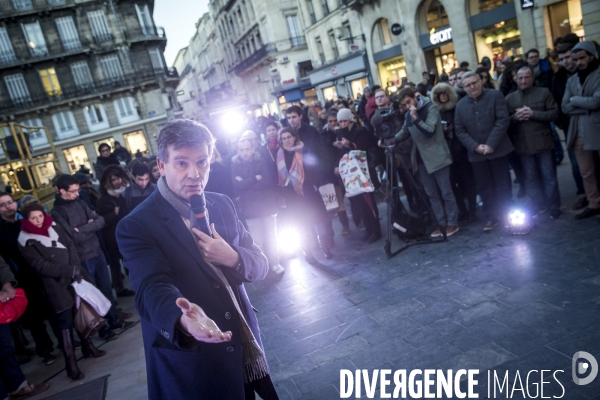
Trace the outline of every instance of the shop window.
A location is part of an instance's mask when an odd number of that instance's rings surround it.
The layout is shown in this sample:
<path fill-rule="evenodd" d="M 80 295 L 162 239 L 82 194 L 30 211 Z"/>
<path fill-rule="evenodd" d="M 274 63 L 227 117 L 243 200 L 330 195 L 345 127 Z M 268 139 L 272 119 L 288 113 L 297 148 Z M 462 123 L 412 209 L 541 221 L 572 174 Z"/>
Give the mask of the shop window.
<path fill-rule="evenodd" d="M 49 69 L 39 70 L 40 77 L 42 81 L 42 83 L 47 95 L 51 98 L 56 98 L 62 96 L 62 91 L 54 68 L 47 68 Z"/>
<path fill-rule="evenodd" d="M 358 100 L 362 92 L 364 87 L 369 84 L 368 83 L 367 78 L 360 78 L 362 79 L 357 79 L 350 82 L 351 95 L 353 98 Z"/>
<path fill-rule="evenodd" d="M 520 33 L 517 20 L 512 20 L 499 22 L 493 26 L 474 32 L 474 40 L 477 52 L 478 59 L 480 60 L 484 57 L 489 57 L 492 61 L 507 56 L 518 56 L 522 54 L 523 50 L 521 46 Z"/>
<path fill-rule="evenodd" d="M 429 4 L 425 3 L 426 9 L 426 19 L 428 31 L 430 31 L 442 27 L 450 25 L 448 16 L 443 5 L 439 0 L 432 0 Z"/>
<path fill-rule="evenodd" d="M 380 76 L 380 80 L 385 88 L 389 88 L 390 91 L 394 91 L 391 88 L 396 88 L 401 86 L 403 78 L 407 78 L 406 69 L 406 63 L 403 56 L 399 56 L 378 63 L 378 68 Z"/>
<path fill-rule="evenodd" d="M 75 136 L 79 135 L 78 127 L 77 127 L 72 111 L 65 111 L 53 115 L 52 118 L 57 135 L 57 139 L 61 140 Z"/>
<path fill-rule="evenodd" d="M 113 137 L 107 137 L 93 142 L 94 149 L 97 157 L 100 156 L 98 149 L 101 144 L 107 144 L 111 147 L 111 151 L 114 151 L 114 141 L 115 141 Z"/>
<path fill-rule="evenodd" d="M 133 97 L 127 97 L 119 98 L 113 102 L 115 110 L 119 124 L 124 124 L 136 121 L 140 119 L 135 105 L 135 101 Z"/>
<path fill-rule="evenodd" d="M 439 47 L 433 50 L 435 57 L 436 66 L 439 73 L 443 70 L 448 74 L 453 70 L 458 68 L 458 62 L 456 58 L 456 54 L 454 52 L 454 47 L 452 43 Z"/>
<path fill-rule="evenodd" d="M 337 98 L 337 92 L 335 86 L 330 86 L 322 89 L 323 93 L 323 96 L 326 102 L 327 101 L 333 100 Z"/>
<path fill-rule="evenodd" d="M 143 154 L 149 154 L 148 147 L 146 138 L 142 130 L 131 132 L 123 135 L 126 147 L 130 152 L 131 154 L 135 154 L 139 151 Z"/>
<path fill-rule="evenodd" d="M 569 0 L 553 4 L 548 7 L 548 14 L 553 41 L 570 33 L 573 33 L 580 37 L 584 37 L 584 29 L 582 23 L 582 12 L 580 0 Z"/>
<path fill-rule="evenodd" d="M 109 128 L 109 124 L 103 104 L 95 103 L 97 104 L 91 104 L 83 108 L 83 112 L 88 128 L 90 132 L 95 132 L 100 130 Z"/>
<path fill-rule="evenodd" d="M 51 153 L 49 153 L 33 158 L 34 163 L 36 163 L 35 167 L 32 169 L 34 178 L 37 182 L 37 186 L 50 186 L 52 178 L 56 175 L 56 170 L 53 161 L 55 156 Z M 44 163 L 37 164 L 39 162 L 43 162 Z"/>
<path fill-rule="evenodd" d="M 496 8 L 508 3 L 512 3 L 514 0 L 470 0 L 470 6 L 471 14 L 474 15 L 488 11 Z"/>
<path fill-rule="evenodd" d="M 79 170 L 81 166 L 84 166 L 92 171 L 94 170 L 91 165 L 86 151 L 83 145 L 79 145 L 77 146 L 71 147 L 63 150 L 64 156 L 67 162 L 70 173 L 73 174 Z"/>

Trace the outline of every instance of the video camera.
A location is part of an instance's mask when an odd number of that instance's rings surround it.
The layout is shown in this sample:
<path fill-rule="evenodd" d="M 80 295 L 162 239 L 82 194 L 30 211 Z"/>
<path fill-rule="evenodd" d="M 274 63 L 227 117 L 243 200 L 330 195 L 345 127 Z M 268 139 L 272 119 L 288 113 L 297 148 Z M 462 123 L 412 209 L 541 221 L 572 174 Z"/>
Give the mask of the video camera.
<path fill-rule="evenodd" d="M 374 127 L 375 134 L 380 138 L 382 142 L 385 147 L 391 147 L 395 146 L 395 136 L 399 128 L 397 126 L 396 119 L 401 115 L 395 103 L 393 107 L 386 109 L 382 109 L 378 110 L 381 117 L 381 124 Z"/>

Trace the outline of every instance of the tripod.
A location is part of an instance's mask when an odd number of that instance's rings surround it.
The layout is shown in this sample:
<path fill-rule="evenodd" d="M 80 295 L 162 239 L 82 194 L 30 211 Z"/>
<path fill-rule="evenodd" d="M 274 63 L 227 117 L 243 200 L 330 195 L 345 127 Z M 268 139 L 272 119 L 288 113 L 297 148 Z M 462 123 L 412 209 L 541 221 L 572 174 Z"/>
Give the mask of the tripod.
<path fill-rule="evenodd" d="M 407 173 L 409 183 L 418 195 L 419 200 L 425 205 L 429 213 L 434 219 L 436 224 L 442 235 L 441 239 L 433 239 L 427 236 L 423 238 L 417 238 L 412 241 L 403 238 L 405 245 L 392 253 L 391 242 L 393 224 L 392 213 L 394 201 L 397 199 L 397 204 L 406 213 L 404 205 L 399 197 L 399 186 L 394 184 L 394 180 L 399 181 L 399 176 L 395 167 L 393 150 L 395 145 L 391 144 L 385 146 L 386 166 L 387 182 L 385 196 L 387 204 L 387 235 L 384 249 L 388 259 L 415 245 L 439 243 L 445 242 L 447 238 L 445 230 L 440 225 L 429 203 L 425 197 L 423 192 L 423 188 L 416 183 L 413 175 L 405 164 L 404 160 L 400 158 L 402 166 Z M 404 228 L 398 225 L 399 228 Z"/>

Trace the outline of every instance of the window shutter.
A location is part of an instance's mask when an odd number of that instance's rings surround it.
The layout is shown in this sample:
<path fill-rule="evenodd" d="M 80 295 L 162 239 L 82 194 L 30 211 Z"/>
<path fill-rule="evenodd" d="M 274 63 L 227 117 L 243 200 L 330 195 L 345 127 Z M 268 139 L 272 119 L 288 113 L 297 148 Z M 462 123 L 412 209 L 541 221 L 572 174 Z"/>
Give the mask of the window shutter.
<path fill-rule="evenodd" d="M 0 63 L 7 63 L 11 62 L 16 61 L 15 53 L 9 38 L 6 28 L 0 26 Z"/>
<path fill-rule="evenodd" d="M 64 47 L 66 51 L 79 49 L 81 45 L 76 27 L 72 17 L 68 17 L 58 18 L 56 20 L 57 27 Z"/>

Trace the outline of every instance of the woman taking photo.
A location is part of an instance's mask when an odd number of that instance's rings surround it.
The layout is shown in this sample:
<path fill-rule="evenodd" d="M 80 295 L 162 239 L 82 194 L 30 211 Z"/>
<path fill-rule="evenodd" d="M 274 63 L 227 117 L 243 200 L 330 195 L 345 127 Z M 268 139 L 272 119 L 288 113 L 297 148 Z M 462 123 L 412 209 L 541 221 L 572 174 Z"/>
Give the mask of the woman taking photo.
<path fill-rule="evenodd" d="M 135 295 L 135 291 L 125 288 L 123 280 L 124 276 L 122 273 L 121 261 L 122 257 L 119 251 L 116 239 L 116 228 L 123 215 L 126 205 L 123 193 L 125 189 L 129 184 L 129 179 L 127 174 L 121 166 L 109 166 L 104 171 L 100 180 L 100 185 L 99 189 L 101 194 L 96 205 L 96 213 L 104 218 L 105 224 L 101 231 L 104 244 L 106 248 L 106 254 L 110 267 L 112 279 L 112 285 L 116 292 L 118 297 L 126 297 Z"/>
<path fill-rule="evenodd" d="M 317 233 L 317 237 L 325 258 L 330 259 L 332 256 L 330 250 L 333 245 L 333 238 L 326 233 L 325 221 L 329 218 L 321 196 L 316 185 L 319 179 L 317 169 L 304 161 L 304 144 L 292 128 L 282 128 L 279 132 L 279 149 L 277 155 L 277 165 L 281 194 L 285 201 L 287 218 L 293 219 L 293 223 L 301 232 L 303 249 L 307 262 L 312 263 L 317 262 L 310 250 L 310 244 L 314 238 L 315 228 Z"/>
<path fill-rule="evenodd" d="M 73 342 L 73 322 L 75 299 L 74 291 L 71 284 L 74 280 L 80 282 L 84 276 L 86 280 L 91 281 L 86 272 L 82 269 L 76 248 L 68 234 L 45 213 L 43 207 L 38 203 L 33 203 L 23 208 L 22 213 L 21 232 L 18 239 L 21 252 L 25 258 L 39 274 L 45 289 L 50 304 L 56 315 L 57 324 L 61 328 L 63 349 L 67 374 L 72 380 L 79 380 L 84 378 L 83 373 L 78 369 Z M 104 351 L 96 349 L 90 339 L 85 339 L 79 335 L 82 345 L 82 352 L 84 357 L 99 357 L 106 355 Z"/>

